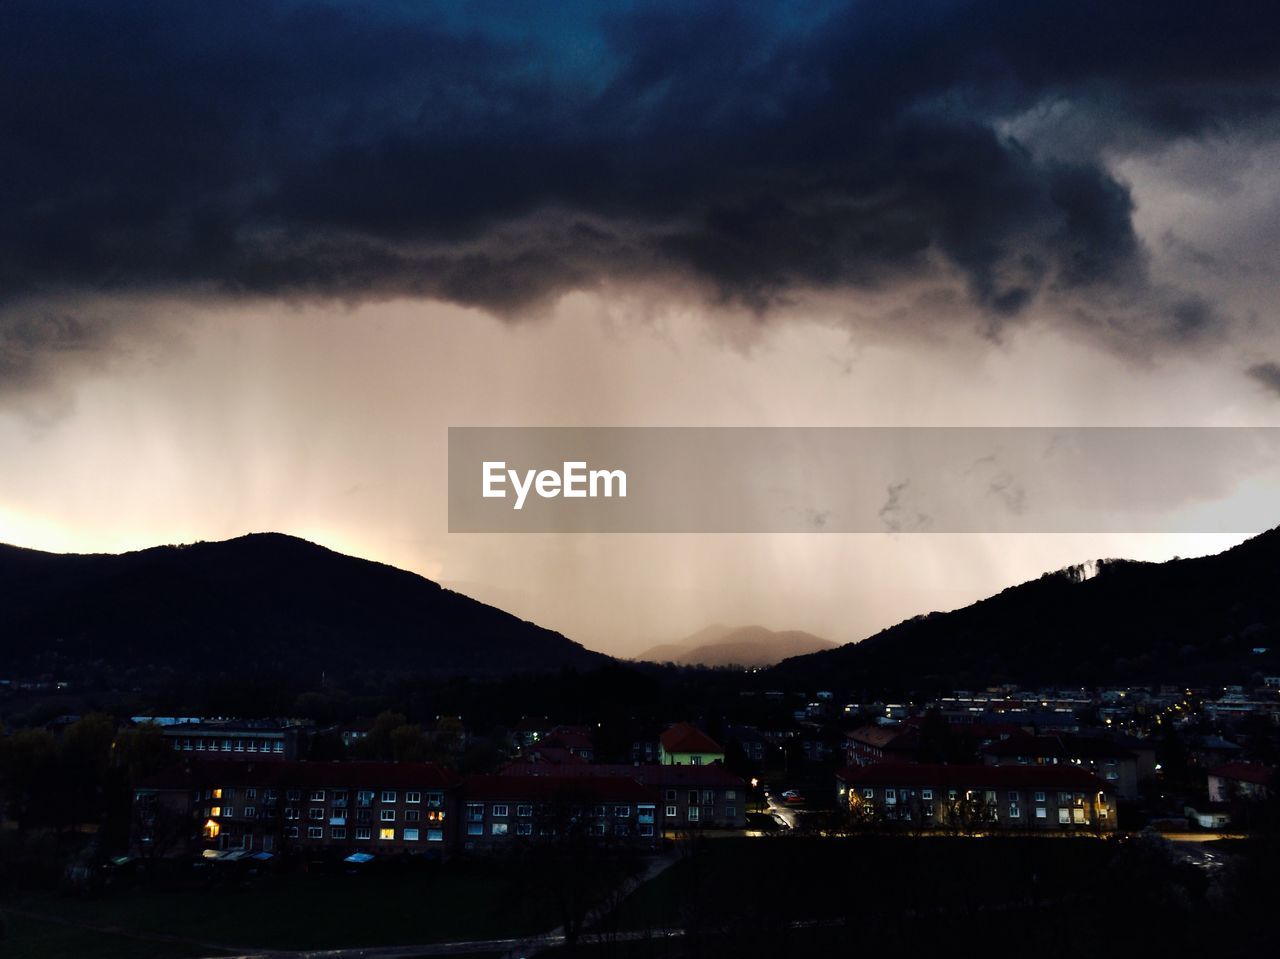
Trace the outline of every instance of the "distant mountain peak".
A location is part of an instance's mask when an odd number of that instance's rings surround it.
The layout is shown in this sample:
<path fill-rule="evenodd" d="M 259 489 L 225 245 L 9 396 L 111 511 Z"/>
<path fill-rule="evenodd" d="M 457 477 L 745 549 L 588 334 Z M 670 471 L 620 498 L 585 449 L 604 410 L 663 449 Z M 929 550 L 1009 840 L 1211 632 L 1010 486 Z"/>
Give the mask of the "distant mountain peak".
<path fill-rule="evenodd" d="M 654 662 L 674 662 L 686 665 L 759 667 L 771 665 L 788 657 L 836 647 L 831 641 L 803 631 L 774 631 L 758 625 L 731 627 L 719 623 L 704 628 L 674 643 L 659 644 L 641 653 L 636 659 Z"/>

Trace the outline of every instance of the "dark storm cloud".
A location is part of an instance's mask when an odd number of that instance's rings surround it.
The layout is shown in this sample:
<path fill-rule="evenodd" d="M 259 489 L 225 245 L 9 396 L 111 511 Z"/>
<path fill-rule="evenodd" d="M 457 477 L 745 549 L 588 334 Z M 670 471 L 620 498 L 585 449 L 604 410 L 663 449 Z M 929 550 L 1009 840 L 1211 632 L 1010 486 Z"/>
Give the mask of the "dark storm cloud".
<path fill-rule="evenodd" d="M 1132 220 L 1133 198 L 1095 156 L 1057 160 L 999 133 L 1000 121 L 1049 100 L 1067 99 L 1137 142 L 1159 143 L 1251 122 L 1276 110 L 1278 14 L 1265 3 L 953 2 L 820 5 L 803 17 L 785 5 L 639 3 L 622 6 L 264 2 L 70 2 L 11 0 L 0 9 L 0 301 L 70 291 L 170 290 L 359 299 L 403 295 L 438 297 L 510 316 L 565 291 L 609 280 L 678 278 L 761 312 L 808 289 L 879 288 L 946 269 L 960 274 L 972 299 L 998 325 L 1047 294 L 1143 305 L 1162 317 L 1150 333 L 1174 341 L 1193 338 L 1214 321 L 1213 308 L 1191 296 L 1151 288 Z M 1123 326 L 1125 317 L 1080 307 L 1083 325 Z M 49 337 L 5 334 L 8 352 L 39 348 Z"/>
<path fill-rule="evenodd" d="M 1273 362 L 1265 362 L 1251 366 L 1246 372 L 1252 378 L 1265 387 L 1280 396 L 1280 364 Z"/>

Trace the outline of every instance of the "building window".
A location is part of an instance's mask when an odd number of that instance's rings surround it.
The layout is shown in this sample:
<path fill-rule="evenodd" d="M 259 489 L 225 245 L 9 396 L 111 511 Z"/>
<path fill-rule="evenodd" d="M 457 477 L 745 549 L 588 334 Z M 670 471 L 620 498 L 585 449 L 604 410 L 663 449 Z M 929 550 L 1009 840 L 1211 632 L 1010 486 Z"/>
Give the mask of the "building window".
<path fill-rule="evenodd" d="M 346 840 L 346 831 L 345 827 L 337 827 L 332 829 L 331 830 L 331 838 L 338 840 Z"/>
<path fill-rule="evenodd" d="M 408 791 L 405 795 L 405 803 L 412 803 L 416 804 L 421 802 L 421 793 L 416 791 Z"/>
<path fill-rule="evenodd" d="M 319 839 L 323 838 L 323 828 L 316 826 L 310 826 L 307 833 L 308 839 Z"/>
<path fill-rule="evenodd" d="M 654 827 L 650 824 L 647 824 L 639 826 L 639 835 L 643 837 L 652 837 L 654 834 Z"/>
<path fill-rule="evenodd" d="M 427 842 L 443 842 L 443 829 L 427 829 Z"/>
<path fill-rule="evenodd" d="M 923 815 L 928 818 L 934 817 L 934 805 L 931 803 L 926 803 L 923 808 Z"/>
<path fill-rule="evenodd" d="M 700 810 L 698 806 L 694 805 L 689 807 L 688 812 L 688 819 L 691 821 L 698 821 L 700 817 Z"/>
<path fill-rule="evenodd" d="M 472 822 L 467 824 L 467 835 L 472 836 L 483 836 L 483 822 Z"/>
<path fill-rule="evenodd" d="M 396 792 L 392 790 L 383 790 L 381 796 L 381 801 L 384 803 L 396 803 Z"/>
<path fill-rule="evenodd" d="M 532 810 L 532 805 L 528 804 L 522 804 L 517 806 L 517 817 L 531 817 L 533 813 Z"/>
<path fill-rule="evenodd" d="M 300 810 L 294 807 L 286 807 L 284 811 L 284 818 L 288 820 L 296 820 L 300 818 Z"/>
<path fill-rule="evenodd" d="M 1046 808 L 1042 806 L 1038 806 L 1035 811 L 1035 815 L 1037 819 L 1047 819 L 1047 812 Z"/>
<path fill-rule="evenodd" d="M 509 808 L 507 804 L 494 804 L 492 808 L 492 816 L 496 818 L 504 818 L 508 816 L 509 812 Z"/>
<path fill-rule="evenodd" d="M 1070 824 L 1070 809 L 1066 808 L 1061 808 L 1058 810 L 1059 816 L 1059 824 Z"/>
<path fill-rule="evenodd" d="M 396 819 L 396 811 L 393 809 L 382 809 L 380 812 L 380 821 L 385 822 L 394 822 Z"/>
<path fill-rule="evenodd" d="M 674 789 L 668 789 L 665 793 L 665 798 L 667 802 L 672 802 L 676 801 L 677 795 L 677 791 Z"/>
<path fill-rule="evenodd" d="M 443 805 L 443 793 L 439 791 L 426 792 L 426 801 L 429 806 L 438 807 Z"/>
<path fill-rule="evenodd" d="M 245 792 L 245 798 L 251 800 L 256 800 L 257 796 L 257 788 L 248 788 Z"/>
<path fill-rule="evenodd" d="M 736 790 L 729 789 L 725 791 L 724 798 L 727 800 L 736 800 Z"/>
<path fill-rule="evenodd" d="M 415 828 L 406 828 L 403 832 L 403 838 L 406 842 L 419 840 L 419 830 Z"/>
<path fill-rule="evenodd" d="M 1010 818 L 1020 818 L 1020 809 L 1017 803 L 1009 805 L 1009 814 Z"/>
<path fill-rule="evenodd" d="M 468 803 L 466 809 L 466 817 L 468 822 L 479 822 L 483 821 L 484 815 L 484 805 L 480 803 Z"/>
<path fill-rule="evenodd" d="M 395 840 L 395 827 L 383 827 L 379 829 L 379 839 L 385 841 Z"/>
<path fill-rule="evenodd" d="M 614 813 L 615 818 L 626 818 L 630 817 L 630 806 L 615 806 Z"/>
<path fill-rule="evenodd" d="M 357 827 L 355 833 L 355 838 L 358 840 L 367 840 L 371 839 L 371 827 Z"/>
<path fill-rule="evenodd" d="M 508 833 L 508 823 L 493 823 L 491 826 L 491 834 L 495 836 L 506 836 Z"/>
<path fill-rule="evenodd" d="M 731 819 L 736 817 L 736 806 L 725 806 L 725 817 Z"/>
<path fill-rule="evenodd" d="M 864 799 L 868 800 L 872 800 L 874 797 L 874 789 L 870 788 L 865 788 L 862 793 Z"/>
<path fill-rule="evenodd" d="M 358 809 L 356 812 L 356 821 L 359 823 L 372 823 L 371 810 L 369 809 Z"/>
<path fill-rule="evenodd" d="M 1041 791 L 1034 792 L 1034 799 L 1036 803 L 1041 803 L 1045 802 L 1045 793 Z"/>
<path fill-rule="evenodd" d="M 372 804 L 374 793 L 371 791 L 359 791 L 357 794 L 357 805 L 362 806 L 368 806 Z"/>
<path fill-rule="evenodd" d="M 1008 798 L 1011 803 L 1019 802 L 1020 799 L 1018 791 L 1010 791 Z"/>
<path fill-rule="evenodd" d="M 301 797 L 301 793 L 300 790 L 294 789 L 290 789 L 286 791 L 286 800 L 291 801 L 299 801 Z"/>
<path fill-rule="evenodd" d="M 1073 818 L 1073 822 L 1077 824 L 1084 824 L 1086 821 L 1086 812 L 1083 808 L 1077 807 L 1072 809 Z"/>
<path fill-rule="evenodd" d="M 226 818 L 234 818 L 235 813 L 233 807 L 228 806 L 223 808 L 223 816 Z"/>
<path fill-rule="evenodd" d="M 322 790 L 315 790 L 310 793 L 310 801 L 315 802 L 323 802 L 325 798 L 325 792 Z"/>
<path fill-rule="evenodd" d="M 691 755 L 690 760 L 691 765 L 699 766 L 702 765 L 702 756 L 698 755 Z"/>
<path fill-rule="evenodd" d="M 246 806 L 244 809 L 243 814 L 245 818 L 251 819 L 256 817 L 256 807 L 252 806 Z"/>
<path fill-rule="evenodd" d="M 517 823 L 516 834 L 522 836 L 528 836 L 532 835 L 532 823 L 526 822 Z"/>
<path fill-rule="evenodd" d="M 278 753 L 284 753 L 284 745 L 283 741 L 278 741 L 273 742 L 273 752 Z"/>
<path fill-rule="evenodd" d="M 933 796 L 933 791 L 930 789 L 923 789 L 922 792 L 922 799 L 927 801 L 932 800 Z"/>
<path fill-rule="evenodd" d="M 405 822 L 419 822 L 421 818 L 421 810 L 415 809 L 406 810 L 405 817 Z"/>
<path fill-rule="evenodd" d="M 310 820 L 320 820 L 324 818 L 324 807 L 310 807 L 308 815 Z"/>
<path fill-rule="evenodd" d="M 670 819 L 675 819 L 678 815 L 678 809 L 676 805 L 667 805 L 665 811 L 665 816 Z"/>

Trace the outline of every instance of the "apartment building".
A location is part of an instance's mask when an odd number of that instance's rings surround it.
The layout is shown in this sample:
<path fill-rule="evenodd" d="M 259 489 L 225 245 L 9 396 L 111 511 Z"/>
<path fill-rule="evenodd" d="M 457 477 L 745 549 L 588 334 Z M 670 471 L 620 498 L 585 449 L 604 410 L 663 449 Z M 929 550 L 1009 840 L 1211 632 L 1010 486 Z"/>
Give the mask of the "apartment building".
<path fill-rule="evenodd" d="M 315 728 L 300 721 L 282 720 L 199 719 L 161 725 L 162 734 L 175 751 L 195 757 L 207 757 L 211 759 L 254 761 L 271 760 L 297 761 L 305 752 L 306 745 Z"/>
<path fill-rule="evenodd" d="M 133 847 L 139 854 L 169 856 L 202 850 L 318 853 L 325 852 L 416 853 L 442 858 L 452 845 L 453 811 L 460 782 L 452 773 L 430 763 L 351 762 L 319 763 L 270 759 L 256 762 L 216 761 L 192 762 L 161 772 L 139 784 L 134 793 Z"/>
<path fill-rule="evenodd" d="M 533 779 L 550 776 L 601 779 L 630 779 L 653 791 L 660 801 L 658 824 L 661 832 L 668 834 L 696 829 L 742 829 L 746 823 L 747 788 L 745 782 L 718 763 L 710 765 L 604 764 L 569 766 L 518 762 L 509 764 L 500 771 L 501 777 Z"/>
<path fill-rule="evenodd" d="M 1055 735 L 1022 735 L 987 744 L 982 750 L 983 761 L 990 765 L 1008 766 L 1017 765 L 1072 765 L 1094 773 L 1107 784 L 1107 789 L 1121 799 L 1137 799 L 1140 781 L 1154 777 L 1154 750 L 1151 744 L 1125 737 L 1083 736 L 1063 733 Z"/>
<path fill-rule="evenodd" d="M 518 842 L 583 839 L 604 844 L 618 843 L 633 846 L 654 846 L 660 838 L 656 792 L 629 778 L 545 775 L 541 776 L 468 776 L 461 790 L 461 821 L 458 831 L 461 848 L 468 851 L 496 851 Z"/>
<path fill-rule="evenodd" d="M 976 832 L 999 830 L 1020 832 L 1055 831 L 1082 832 L 1113 831 L 1118 827 L 1114 804 L 1106 784 L 1093 773 L 1071 765 L 1022 766 L 907 764 L 885 764 L 866 766 L 850 765 L 836 774 L 838 801 L 869 823 L 900 824 L 916 828 Z"/>

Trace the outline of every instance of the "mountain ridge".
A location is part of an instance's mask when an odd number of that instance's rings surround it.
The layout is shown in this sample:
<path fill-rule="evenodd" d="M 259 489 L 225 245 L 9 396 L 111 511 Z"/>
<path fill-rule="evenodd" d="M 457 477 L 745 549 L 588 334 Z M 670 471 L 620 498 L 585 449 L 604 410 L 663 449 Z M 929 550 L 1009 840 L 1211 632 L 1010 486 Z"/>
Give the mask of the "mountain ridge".
<path fill-rule="evenodd" d="M 634 657 L 638 660 L 652 662 L 673 662 L 684 665 L 723 666 L 770 666 L 789 656 L 837 646 L 834 642 L 801 630 L 774 631 L 758 625 L 731 627 L 721 624 L 712 624 L 676 642 L 655 645 Z"/>
<path fill-rule="evenodd" d="M 956 610 L 915 616 L 858 642 L 780 662 L 767 673 L 771 679 L 856 689 L 904 688 L 927 689 L 980 688 L 1002 682 L 1033 684 L 1236 680 L 1280 671 L 1280 528 L 1272 529 L 1218 554 L 1156 563 L 1121 559 L 1100 560 L 1044 574 Z"/>
<path fill-rule="evenodd" d="M 97 663 L 124 670 L 146 666 L 215 674 L 243 669 L 417 671 L 501 673 L 525 669 L 590 668 L 613 661 L 559 634 L 443 587 L 424 576 L 383 563 L 350 556 L 284 533 L 254 533 L 228 540 L 152 547 L 123 553 L 53 553 L 0 544 L 0 667 L 48 670 L 62 663 Z"/>

